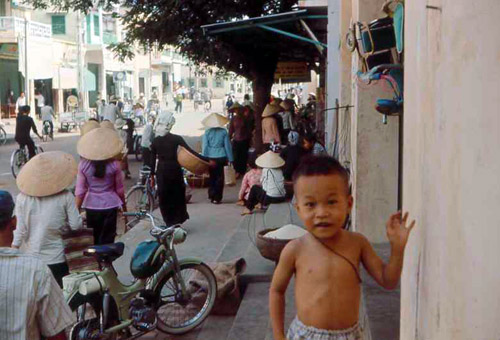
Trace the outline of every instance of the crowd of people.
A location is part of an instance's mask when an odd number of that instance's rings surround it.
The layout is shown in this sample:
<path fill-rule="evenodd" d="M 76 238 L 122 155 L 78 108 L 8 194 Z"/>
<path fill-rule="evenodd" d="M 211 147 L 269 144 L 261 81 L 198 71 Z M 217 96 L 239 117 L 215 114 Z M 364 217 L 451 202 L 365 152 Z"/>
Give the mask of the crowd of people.
<path fill-rule="evenodd" d="M 201 154 L 194 151 L 181 136 L 171 133 L 176 121 L 172 112 L 163 111 L 148 121 L 144 128 L 141 145 L 144 163 L 156 177 L 160 211 L 165 225 L 177 227 L 189 220 L 183 169 L 178 159 L 179 148 L 183 148 L 209 167 L 208 199 L 216 206 L 223 201 L 225 181 L 225 167 L 233 167 L 237 177 L 242 179 L 237 204 L 243 207 L 242 215 L 250 214 L 256 209 L 264 210 L 270 205 L 293 199 L 296 209 L 310 234 L 289 244 L 285 249 L 274 276 L 270 293 L 270 310 L 275 339 L 285 339 L 283 322 L 284 294 L 291 276 L 295 273 L 296 281 L 297 317 L 288 330 L 287 339 L 362 339 L 363 328 L 357 323 L 360 279 L 358 266 L 361 262 L 379 283 L 386 288 L 394 288 L 400 277 L 404 248 L 414 223 L 406 227 L 408 216 L 397 213 L 390 217 L 387 228 L 394 255 L 385 267 L 365 238 L 347 231 L 345 227 L 353 202 L 349 187 L 348 173 L 337 161 L 327 155 L 325 149 L 312 133 L 298 131 L 296 104 L 292 97 L 282 100 L 273 97 L 262 112 L 262 129 L 263 147 L 256 148 L 254 106 L 246 96 L 243 103 L 233 102 L 228 109 L 228 117 L 213 112 L 204 118 Z M 62 296 L 63 277 L 69 274 L 62 237 L 65 227 L 76 231 L 85 224 L 93 230 L 93 241 L 96 246 L 115 242 L 119 212 L 127 210 L 124 181 L 129 173 L 126 159 L 128 134 L 124 129 L 127 123 L 116 104 L 112 102 L 102 110 L 101 119 L 90 119 L 81 128 L 81 137 L 77 144 L 78 162 L 69 154 L 59 151 L 32 154 L 33 142 L 29 136 L 31 130 L 38 134 L 28 106 L 21 106 L 15 140 L 30 148 L 30 160 L 22 169 L 16 181 L 20 192 L 15 201 L 8 192 L 0 190 L 0 296 L 5 296 L 4 301 L 18 305 L 15 313 L 0 313 L 0 338 L 65 340 L 64 330 L 76 320 Z M 334 276 L 309 275 L 316 267 L 336 272 Z M 336 290 L 329 290 L 333 278 L 342 278 L 346 281 Z M 340 289 L 349 290 L 349 302 L 339 300 Z M 304 292 L 319 288 L 319 292 L 310 296 Z M 322 315 L 325 311 L 334 316 L 334 321 Z M 74 195 L 69 187 L 76 179 Z M 330 302 L 337 302 L 346 308 L 337 308 Z M 332 262 L 332 256 L 344 264 Z"/>

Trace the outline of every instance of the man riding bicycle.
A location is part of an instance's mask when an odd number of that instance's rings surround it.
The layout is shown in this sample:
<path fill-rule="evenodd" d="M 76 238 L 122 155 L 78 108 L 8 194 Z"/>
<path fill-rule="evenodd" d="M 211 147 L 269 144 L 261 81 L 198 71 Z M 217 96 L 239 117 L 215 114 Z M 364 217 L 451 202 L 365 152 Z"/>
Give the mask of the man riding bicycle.
<path fill-rule="evenodd" d="M 16 125 L 15 138 L 16 142 L 20 145 L 20 148 L 28 147 L 29 159 L 35 156 L 35 144 L 30 135 L 31 128 L 40 139 L 42 139 L 38 132 L 35 124 L 32 118 L 29 116 L 30 112 L 30 108 L 29 104 L 24 106 L 20 107 L 18 116 L 16 119 Z"/>
<path fill-rule="evenodd" d="M 47 122 L 48 122 L 50 127 L 49 134 L 50 138 L 53 139 L 53 118 L 55 118 L 55 114 L 53 109 L 52 108 L 52 107 L 47 104 L 45 104 L 41 109 L 41 116 L 43 123 L 44 126 L 46 121 Z"/>

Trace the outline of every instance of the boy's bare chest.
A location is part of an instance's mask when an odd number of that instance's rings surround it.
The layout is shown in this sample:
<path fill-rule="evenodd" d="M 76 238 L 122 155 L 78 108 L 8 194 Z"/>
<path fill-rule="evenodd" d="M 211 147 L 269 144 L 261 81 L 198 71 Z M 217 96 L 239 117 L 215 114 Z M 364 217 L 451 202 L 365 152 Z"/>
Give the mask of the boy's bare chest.
<path fill-rule="evenodd" d="M 344 249 L 344 247 L 336 247 L 333 251 L 324 246 L 319 244 L 306 252 L 302 253 L 297 262 L 296 267 L 297 274 L 309 280 L 316 281 L 326 281 L 349 282 L 352 280 L 358 282 L 360 255 L 356 249 Z"/>

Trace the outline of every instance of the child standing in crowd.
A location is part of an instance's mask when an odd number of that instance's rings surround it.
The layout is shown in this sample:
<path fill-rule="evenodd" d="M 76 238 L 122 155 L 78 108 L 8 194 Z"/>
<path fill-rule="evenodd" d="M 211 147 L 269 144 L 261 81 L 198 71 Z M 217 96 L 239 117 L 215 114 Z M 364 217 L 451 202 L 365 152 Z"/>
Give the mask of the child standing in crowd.
<path fill-rule="evenodd" d="M 399 212 L 391 215 L 386 226 L 387 234 L 391 247 L 391 256 L 388 264 L 384 264 L 365 237 L 361 234 L 347 231 L 344 227 L 353 205 L 353 199 L 349 191 L 349 179 L 347 171 L 334 158 L 324 156 L 306 158 L 297 169 L 294 175 L 295 206 L 299 216 L 304 223 L 309 233 L 301 238 L 291 241 L 283 250 L 271 284 L 270 295 L 270 311 L 275 340 L 285 340 L 284 320 L 285 302 L 285 293 L 291 277 L 295 274 L 295 293 L 297 316 L 289 327 L 286 340 L 363 340 L 363 330 L 358 323 L 361 281 L 358 264 L 363 264 L 369 274 L 385 289 L 394 289 L 398 284 L 402 270 L 404 251 L 410 232 L 415 224 L 414 220 L 407 228 L 408 212 L 403 215 Z"/>
<path fill-rule="evenodd" d="M 248 163 L 251 170 L 247 172 L 243 178 L 241 186 L 239 193 L 239 199 L 236 205 L 244 206 L 248 199 L 251 188 L 255 185 L 260 186 L 261 184 L 260 182 L 262 174 L 262 169 L 258 168 L 255 162 L 255 156 L 252 156 Z"/>

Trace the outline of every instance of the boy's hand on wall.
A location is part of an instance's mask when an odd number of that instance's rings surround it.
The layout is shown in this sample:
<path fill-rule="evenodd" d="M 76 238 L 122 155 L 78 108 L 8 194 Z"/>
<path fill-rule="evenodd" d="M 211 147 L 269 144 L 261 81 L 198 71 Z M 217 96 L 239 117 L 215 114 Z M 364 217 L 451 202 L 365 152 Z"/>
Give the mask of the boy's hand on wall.
<path fill-rule="evenodd" d="M 408 227 L 407 222 L 409 214 L 406 212 L 403 217 L 401 210 L 396 213 L 391 215 L 386 225 L 387 236 L 391 245 L 394 250 L 404 251 L 409 235 L 411 231 L 415 225 L 415 220 L 412 221 Z"/>

